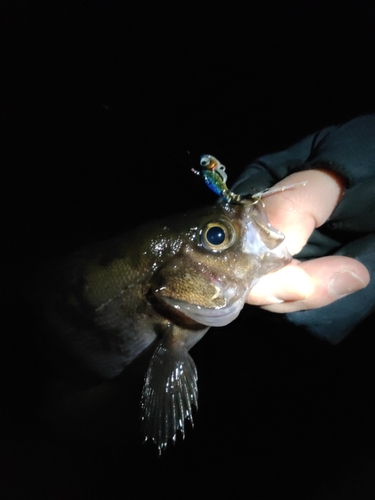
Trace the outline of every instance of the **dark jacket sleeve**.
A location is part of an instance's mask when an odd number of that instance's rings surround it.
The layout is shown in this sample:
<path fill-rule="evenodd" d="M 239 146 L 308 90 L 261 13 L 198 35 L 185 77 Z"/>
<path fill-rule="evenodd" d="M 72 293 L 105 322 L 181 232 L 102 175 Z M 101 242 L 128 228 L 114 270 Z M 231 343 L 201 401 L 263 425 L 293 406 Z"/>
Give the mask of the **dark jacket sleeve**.
<path fill-rule="evenodd" d="M 305 326 L 312 334 L 336 343 L 343 339 L 358 323 L 375 311 L 375 114 L 357 118 L 343 125 L 330 127 L 311 135 L 284 151 L 262 157 L 249 165 L 234 185 L 233 190 L 242 194 L 255 193 L 267 188 L 294 172 L 322 166 L 338 172 L 346 178 L 346 188 L 342 199 L 329 219 L 324 225 L 314 231 L 306 245 L 295 258 L 308 259 L 329 255 L 344 255 L 357 259 L 367 267 L 371 276 L 370 284 L 364 289 L 323 308 L 287 314 L 287 318 L 293 323 Z"/>

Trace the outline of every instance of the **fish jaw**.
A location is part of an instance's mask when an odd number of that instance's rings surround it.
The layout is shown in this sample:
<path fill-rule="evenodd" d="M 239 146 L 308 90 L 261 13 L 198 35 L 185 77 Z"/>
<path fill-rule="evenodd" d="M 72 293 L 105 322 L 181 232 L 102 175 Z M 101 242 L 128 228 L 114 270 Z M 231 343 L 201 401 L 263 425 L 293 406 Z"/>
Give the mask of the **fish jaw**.
<path fill-rule="evenodd" d="M 226 306 L 214 308 L 208 308 L 167 297 L 163 299 L 170 306 L 179 311 L 190 319 L 206 326 L 215 327 L 226 326 L 237 318 L 244 305 L 244 299 L 239 299 L 232 303 Z"/>
<path fill-rule="evenodd" d="M 189 246 L 174 260 L 161 271 L 162 279 L 154 294 L 175 311 L 200 324 L 210 327 L 218 327 L 227 325 L 237 318 L 243 307 L 247 296 L 250 290 L 262 276 L 281 268 L 292 260 L 285 244 L 284 235 L 270 225 L 262 206 L 251 201 L 236 205 L 225 203 L 220 204 L 221 212 L 212 217 L 229 225 L 234 236 L 228 247 L 218 251 L 204 247 L 199 239 L 202 235 L 198 228 L 194 246 Z"/>

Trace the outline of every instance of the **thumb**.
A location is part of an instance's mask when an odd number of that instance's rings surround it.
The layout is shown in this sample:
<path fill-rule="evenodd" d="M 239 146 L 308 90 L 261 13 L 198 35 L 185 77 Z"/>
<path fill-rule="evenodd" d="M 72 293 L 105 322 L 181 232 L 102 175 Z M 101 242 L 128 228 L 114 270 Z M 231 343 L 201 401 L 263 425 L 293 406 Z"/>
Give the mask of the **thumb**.
<path fill-rule="evenodd" d="M 349 294 L 359 290 L 367 286 L 370 280 L 369 272 L 365 266 L 355 259 L 343 256 L 328 256 L 299 263 L 295 261 L 279 271 L 264 277 L 259 282 L 251 291 L 248 298 L 248 302 L 254 304 L 252 300 L 252 293 L 256 299 L 256 305 L 262 305 L 266 309 L 273 312 L 284 313 L 316 308 L 325 306 Z"/>

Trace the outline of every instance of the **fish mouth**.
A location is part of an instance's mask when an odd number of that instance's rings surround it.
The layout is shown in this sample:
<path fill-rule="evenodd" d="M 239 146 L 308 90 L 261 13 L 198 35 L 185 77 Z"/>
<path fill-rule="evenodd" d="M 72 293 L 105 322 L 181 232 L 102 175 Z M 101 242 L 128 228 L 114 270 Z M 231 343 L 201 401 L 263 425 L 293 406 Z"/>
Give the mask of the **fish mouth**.
<path fill-rule="evenodd" d="M 237 318 L 244 305 L 244 298 L 238 299 L 231 304 L 223 307 L 209 308 L 188 303 L 180 300 L 167 297 L 163 297 L 163 301 L 192 320 L 204 325 L 212 327 L 219 327 L 227 325 Z"/>

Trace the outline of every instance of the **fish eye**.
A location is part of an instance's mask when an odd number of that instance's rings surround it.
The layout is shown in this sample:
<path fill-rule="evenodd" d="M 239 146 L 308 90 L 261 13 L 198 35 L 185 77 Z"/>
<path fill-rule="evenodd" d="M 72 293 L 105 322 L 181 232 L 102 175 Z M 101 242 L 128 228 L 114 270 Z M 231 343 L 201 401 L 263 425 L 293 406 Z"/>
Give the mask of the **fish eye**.
<path fill-rule="evenodd" d="M 203 245 L 206 249 L 217 251 L 226 249 L 232 245 L 234 233 L 233 228 L 228 225 L 223 223 L 222 221 L 208 223 L 202 230 L 201 233 L 201 241 Z"/>
<path fill-rule="evenodd" d="M 202 167 L 206 167 L 210 165 L 211 161 L 209 156 L 207 155 L 203 155 L 200 159 L 200 164 Z"/>
<path fill-rule="evenodd" d="M 214 246 L 217 246 L 222 244 L 225 240 L 226 236 L 225 232 L 222 227 L 218 226 L 213 226 L 208 229 L 206 233 L 206 238 L 209 243 Z"/>

